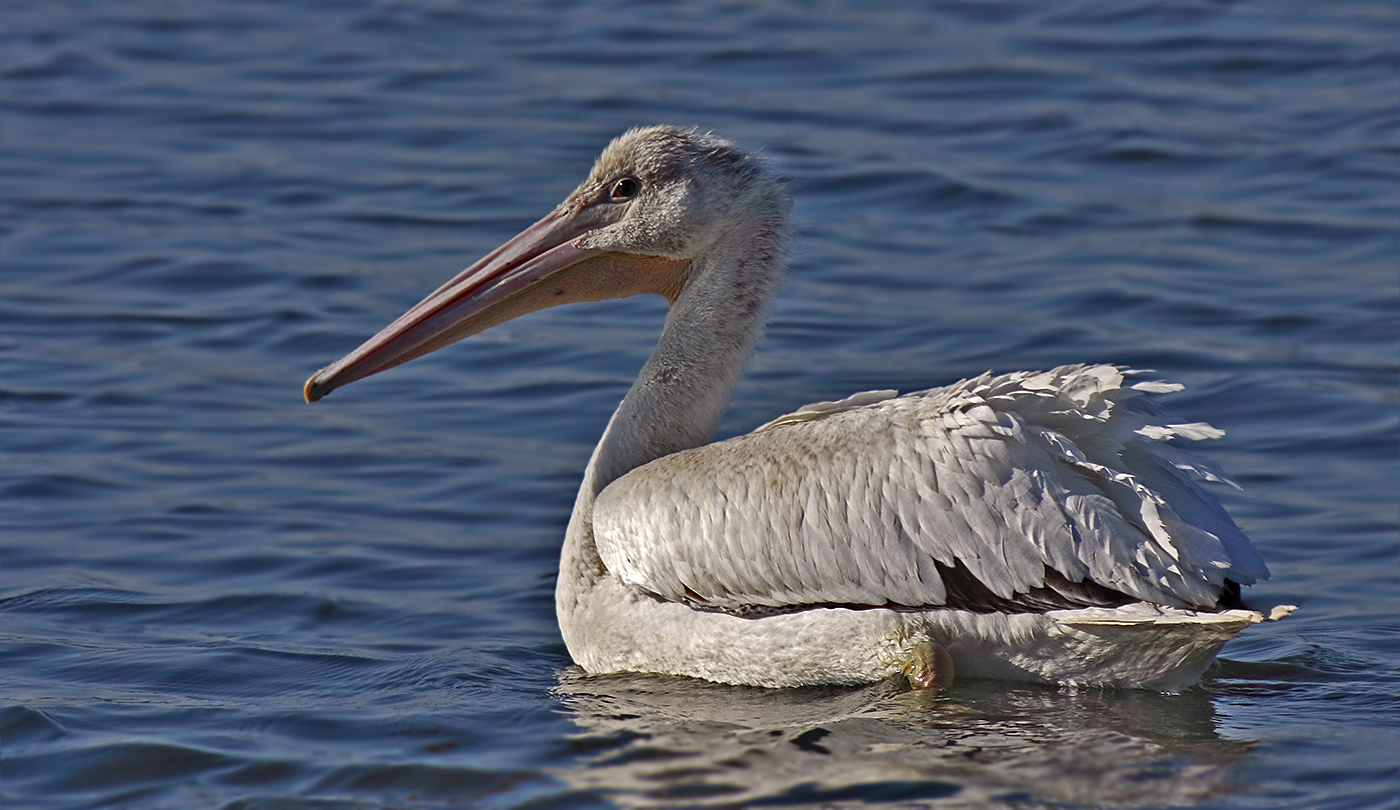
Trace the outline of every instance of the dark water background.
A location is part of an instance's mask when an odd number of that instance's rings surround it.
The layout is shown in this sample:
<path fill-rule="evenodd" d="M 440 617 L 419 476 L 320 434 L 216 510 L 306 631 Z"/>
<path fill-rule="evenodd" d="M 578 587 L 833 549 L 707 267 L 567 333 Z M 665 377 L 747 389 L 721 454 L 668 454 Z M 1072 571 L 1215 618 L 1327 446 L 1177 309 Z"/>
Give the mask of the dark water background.
<path fill-rule="evenodd" d="M 0 8 L 0 806 L 7 808 L 1141 807 L 1396 808 L 1400 773 L 1400 461 L 1397 441 L 1400 322 L 1400 9 L 1392 2 L 1095 2 L 837 3 L 79 2 L 7 0 Z M 1254 597 L 1302 605 L 1293 619 L 1247 631 L 1204 687 L 1178 696 L 966 682 L 935 698 L 891 688 L 771 692 L 652 677 L 584 678 L 572 669 L 554 624 L 552 591 L 558 545 L 588 452 L 659 331 L 662 303 L 641 299 L 544 311 L 306 407 L 299 399 L 305 375 L 349 350 L 442 281 L 547 210 L 579 180 L 606 140 L 633 124 L 696 123 L 763 150 L 791 180 L 800 235 L 791 280 L 724 430 L 741 432 L 802 403 L 872 387 L 920 388 L 983 372 L 1098 360 L 1151 368 L 1190 387 L 1167 407 L 1230 432 L 1208 449 L 1246 488 L 1220 493 L 1274 569 Z"/>

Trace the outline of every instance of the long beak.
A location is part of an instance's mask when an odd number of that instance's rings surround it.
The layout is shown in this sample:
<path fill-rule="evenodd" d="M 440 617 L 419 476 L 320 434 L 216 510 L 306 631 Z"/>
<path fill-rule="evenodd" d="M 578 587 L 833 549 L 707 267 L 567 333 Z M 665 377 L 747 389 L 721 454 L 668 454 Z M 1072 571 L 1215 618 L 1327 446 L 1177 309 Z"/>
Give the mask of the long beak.
<path fill-rule="evenodd" d="M 616 219 L 616 214 L 603 207 L 587 206 L 551 213 L 443 285 L 350 354 L 312 375 L 303 387 L 306 402 L 315 402 L 336 388 L 409 361 L 529 311 L 553 304 L 537 295 L 523 295 L 548 278 L 604 252 L 579 246 L 581 236 Z"/>

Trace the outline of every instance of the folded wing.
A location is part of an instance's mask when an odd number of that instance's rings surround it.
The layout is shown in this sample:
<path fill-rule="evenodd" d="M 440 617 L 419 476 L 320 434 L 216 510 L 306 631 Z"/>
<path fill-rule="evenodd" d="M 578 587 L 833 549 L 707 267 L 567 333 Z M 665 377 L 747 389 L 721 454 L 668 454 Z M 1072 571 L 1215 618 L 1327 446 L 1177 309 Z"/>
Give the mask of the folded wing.
<path fill-rule="evenodd" d="M 1269 574 L 1246 537 L 1196 480 L 1225 480 L 1219 472 L 1165 441 L 1217 437 L 1221 433 L 1203 424 L 1167 424 L 1143 394 L 1178 388 L 1155 382 L 1125 383 L 1125 371 L 1109 366 L 1067 366 L 1047 372 L 983 376 L 944 388 L 895 397 L 892 392 L 866 392 L 839 402 L 812 405 L 743 436 L 664 457 L 631 471 L 606 487 L 594 507 L 594 537 L 604 563 L 626 584 L 660 598 L 745 616 L 816 606 L 958 607 L 975 610 L 1031 610 L 1140 601 L 1183 607 L 1215 607 L 1227 579 L 1246 585 Z"/>

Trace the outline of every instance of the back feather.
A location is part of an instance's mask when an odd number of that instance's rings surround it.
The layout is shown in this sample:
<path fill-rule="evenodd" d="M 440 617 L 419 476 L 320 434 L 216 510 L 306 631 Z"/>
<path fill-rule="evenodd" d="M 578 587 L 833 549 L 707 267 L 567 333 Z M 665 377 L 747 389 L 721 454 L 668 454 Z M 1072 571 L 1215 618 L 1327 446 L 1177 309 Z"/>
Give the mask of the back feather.
<path fill-rule="evenodd" d="M 1167 423 L 1143 394 L 1180 389 L 1160 382 L 1123 383 L 1127 371 L 1109 366 L 1068 366 L 1041 373 L 988 374 L 944 388 L 898 396 L 884 390 L 805 407 L 744 436 L 670 455 L 633 470 L 605 487 L 594 508 L 594 536 L 601 558 L 624 583 L 661 598 L 745 616 L 819 606 L 918 608 L 944 606 L 986 611 L 1038 610 L 1142 601 L 1179 607 L 1214 608 L 1230 581 L 1247 584 L 1269 576 L 1262 560 L 1224 510 L 1194 480 L 1228 481 L 1219 471 L 1164 441 L 1222 436 L 1208 425 Z"/>

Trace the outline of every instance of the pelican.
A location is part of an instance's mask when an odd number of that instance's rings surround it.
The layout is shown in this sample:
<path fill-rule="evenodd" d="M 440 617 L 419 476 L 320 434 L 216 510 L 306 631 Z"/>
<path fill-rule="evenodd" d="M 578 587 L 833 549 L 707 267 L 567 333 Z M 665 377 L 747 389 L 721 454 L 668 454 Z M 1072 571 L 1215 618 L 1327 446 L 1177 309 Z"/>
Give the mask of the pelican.
<path fill-rule="evenodd" d="M 1166 442 L 1221 436 L 1205 423 L 1171 423 L 1146 396 L 1179 388 L 1109 365 L 1087 365 L 979 377 L 920 392 L 871 391 L 804 407 L 736 438 L 711 443 L 784 275 L 790 203 L 784 187 L 764 162 L 709 133 L 664 126 L 629 130 L 606 147 L 586 180 L 553 211 L 436 290 L 354 351 L 310 377 L 303 391 L 307 401 L 527 313 L 558 304 L 649 294 L 664 295 L 670 306 L 658 344 L 615 412 L 588 463 L 564 539 L 556 592 L 557 619 L 572 659 L 589 673 L 647 672 L 769 687 L 868 683 L 903 674 L 916 688 L 945 685 L 954 676 L 1174 690 L 1196 683 L 1225 642 L 1249 625 L 1288 611 L 1251 611 L 1240 600 L 1240 587 L 1269 576 L 1264 562 L 1226 512 L 1196 481 L 1226 481 L 1215 468 Z"/>

